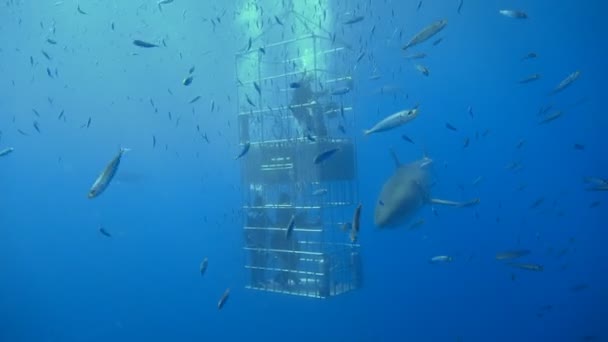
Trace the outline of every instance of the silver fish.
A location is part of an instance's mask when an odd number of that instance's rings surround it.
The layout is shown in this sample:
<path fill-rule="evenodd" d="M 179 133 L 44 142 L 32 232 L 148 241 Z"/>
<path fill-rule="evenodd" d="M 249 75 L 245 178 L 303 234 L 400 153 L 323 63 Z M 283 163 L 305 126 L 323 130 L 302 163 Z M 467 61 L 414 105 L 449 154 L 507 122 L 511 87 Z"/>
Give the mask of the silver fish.
<path fill-rule="evenodd" d="M 402 49 L 405 50 L 413 46 L 421 43 L 429 39 L 445 28 L 447 24 L 447 20 L 441 19 L 431 24 L 423 29 L 419 32 L 405 45 L 404 45 Z"/>
<path fill-rule="evenodd" d="M 418 113 L 418 108 L 413 108 L 400 111 L 389 116 L 377 123 L 370 129 L 364 130 L 364 134 L 368 135 L 393 129 L 402 125 L 409 122 L 417 117 Z"/>
<path fill-rule="evenodd" d="M 5 156 L 13 152 L 14 150 L 15 149 L 11 147 L 7 147 L 9 148 L 6 148 L 2 150 L 0 150 L 0 157 Z"/>
<path fill-rule="evenodd" d="M 556 86 L 550 93 L 550 95 L 553 95 L 560 92 L 569 86 L 580 77 L 581 72 L 577 70 L 569 75 Z"/>
<path fill-rule="evenodd" d="M 110 183 L 115 175 L 118 169 L 122 156 L 126 152 L 131 150 L 126 148 L 121 148 L 119 152 L 110 162 L 104 169 L 95 181 L 91 187 L 88 193 L 88 198 L 91 199 L 96 197 L 103 193 Z"/>
<path fill-rule="evenodd" d="M 524 19 L 528 18 L 528 15 L 524 12 L 520 10 L 499 10 L 499 13 L 507 17 L 518 19 Z"/>

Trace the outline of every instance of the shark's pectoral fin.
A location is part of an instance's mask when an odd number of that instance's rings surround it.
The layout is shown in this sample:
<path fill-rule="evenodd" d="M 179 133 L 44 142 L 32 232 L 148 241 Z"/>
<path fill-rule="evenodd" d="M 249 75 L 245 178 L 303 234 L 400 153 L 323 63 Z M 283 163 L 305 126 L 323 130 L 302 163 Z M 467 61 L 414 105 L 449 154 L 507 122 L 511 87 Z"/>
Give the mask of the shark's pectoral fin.
<path fill-rule="evenodd" d="M 456 207 L 468 207 L 473 206 L 479 203 L 481 201 L 477 198 L 466 202 L 458 202 L 452 201 L 433 198 L 429 200 L 429 202 L 435 204 L 451 206 Z"/>

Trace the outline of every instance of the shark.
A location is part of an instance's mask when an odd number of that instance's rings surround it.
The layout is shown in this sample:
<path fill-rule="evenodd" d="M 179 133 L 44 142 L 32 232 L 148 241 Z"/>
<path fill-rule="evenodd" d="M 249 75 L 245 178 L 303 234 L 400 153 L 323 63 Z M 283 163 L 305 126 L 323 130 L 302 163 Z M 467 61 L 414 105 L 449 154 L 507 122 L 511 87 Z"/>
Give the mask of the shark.
<path fill-rule="evenodd" d="M 394 174 L 384 183 L 378 198 L 375 209 L 374 218 L 375 225 L 379 228 L 393 228 L 403 226 L 409 218 L 425 205 L 430 204 L 443 205 L 462 208 L 477 205 L 480 201 L 478 197 L 465 202 L 460 202 L 435 198 L 431 198 L 430 189 L 433 186 L 430 174 L 430 170 L 433 160 L 425 156 L 421 159 L 405 164 L 400 163 L 394 151 L 391 149 L 391 154 L 394 160 L 396 167 Z"/>

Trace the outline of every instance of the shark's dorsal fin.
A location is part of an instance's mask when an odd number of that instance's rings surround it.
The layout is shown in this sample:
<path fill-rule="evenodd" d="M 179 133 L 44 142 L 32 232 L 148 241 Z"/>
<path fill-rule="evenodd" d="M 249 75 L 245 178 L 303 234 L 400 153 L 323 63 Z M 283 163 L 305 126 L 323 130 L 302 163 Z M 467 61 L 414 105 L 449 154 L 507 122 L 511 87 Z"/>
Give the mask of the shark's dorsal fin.
<path fill-rule="evenodd" d="M 394 163 L 395 163 L 395 167 L 398 168 L 402 165 L 401 164 L 393 148 L 391 147 L 389 150 L 393 159 Z"/>

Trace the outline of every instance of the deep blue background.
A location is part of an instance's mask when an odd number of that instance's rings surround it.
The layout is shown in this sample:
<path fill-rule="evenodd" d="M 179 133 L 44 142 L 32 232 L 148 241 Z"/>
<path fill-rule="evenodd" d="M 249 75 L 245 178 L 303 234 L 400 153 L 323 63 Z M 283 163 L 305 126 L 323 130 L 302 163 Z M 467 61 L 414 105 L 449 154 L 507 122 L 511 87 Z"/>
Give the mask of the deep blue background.
<path fill-rule="evenodd" d="M 79 1 L 88 16 L 77 14 L 75 2 L 5 1 L 0 6 L 0 149 L 13 145 L 15 152 L 0 159 L 0 341 L 182 341 L 249 340 L 452 341 L 577 341 L 588 335 L 602 341 L 608 337 L 606 193 L 585 191 L 584 176 L 608 177 L 605 134 L 608 126 L 605 104 L 607 69 L 605 14 L 608 6 L 604 1 L 465 1 L 461 14 L 456 14 L 457 0 L 425 0 L 417 12 L 418 1 L 332 1 L 335 17 L 348 12 L 365 15 L 365 21 L 335 32 L 367 55 L 355 70 L 357 132 L 393 112 L 420 103 L 420 117 L 400 129 L 364 138 L 357 133 L 360 197 L 363 207 L 361 240 L 366 286 L 358 291 L 323 301 L 245 290 L 238 165 L 233 159 L 237 149 L 234 53 L 246 45 L 249 36 L 232 19 L 241 3 L 200 4 L 196 1 L 176 1 L 159 12 L 153 1 Z M 439 217 L 427 206 L 415 216 L 427 222 L 418 230 L 375 230 L 372 212 L 380 187 L 394 169 L 387 149 L 392 145 L 403 162 L 421 157 L 424 149 L 434 160 L 434 196 L 457 200 L 480 197 L 481 204 L 469 209 L 437 208 Z M 426 43 L 411 49 L 429 54 L 423 61 L 406 61 L 399 47 L 418 30 L 441 17 L 449 20 L 440 45 Z M 89 186 L 120 146 L 132 148 L 107 192 L 92 201 L 85 198 Z M 524 247 L 533 251 L 524 261 L 544 264 L 544 273 L 512 269 L 494 259 L 495 252 Z M 547 93 L 575 69 L 583 73 L 578 81 L 560 94 L 548 98 Z M 538 108 L 549 103 L 565 115 L 546 125 L 539 125 Z M 157 41 L 164 37 L 168 48 L 145 50 L 132 46 L 133 38 Z M 502 8 L 523 9 L 530 15 L 527 20 L 509 19 L 497 13 Z M 216 309 L 217 300 L 228 286 L 233 292 L 222 312 Z M 443 265 L 428 264 L 430 256 L 451 255 L 455 262 Z M 191 65 L 196 65 L 194 84 L 186 88 L 180 84 Z M 516 84 L 519 79 L 538 72 L 543 78 L 528 85 Z M 400 86 L 397 96 L 375 93 L 382 86 Z M 202 279 L 197 267 L 204 256 L 209 257 L 209 270 Z M 207 20 L 226 10 L 224 18 L 215 30 Z M 418 62 L 429 67 L 430 77 L 424 77 L 413 68 Z M 268 18 L 281 11 L 276 2 L 265 6 Z M 209 145 L 195 132 L 197 123 L 212 141 Z M 524 168 L 514 173 L 504 166 L 519 161 Z M 114 237 L 107 240 L 96 231 L 103 225 Z M 520 61 L 530 50 L 539 54 L 537 60 Z M 59 78 L 50 79 L 45 68 L 58 69 Z M 383 76 L 380 80 L 368 81 L 375 67 Z M 528 207 L 541 196 L 545 201 L 535 210 Z M 186 103 L 197 94 L 203 98 L 193 106 Z M 416 146 L 403 141 L 400 134 L 411 136 Z M 38 120 L 42 135 L 33 130 L 32 121 Z M 445 128 L 446 121 L 460 129 L 456 133 Z M 583 291 L 570 291 L 577 284 L 589 285 Z M 585 151 L 574 150 L 573 143 L 585 144 Z M 50 36 L 59 43 L 52 46 L 44 41 Z M 471 138 L 470 147 L 463 149 L 465 136 Z M 476 187 L 471 184 L 479 175 L 484 178 Z M 212 99 L 220 111 L 208 110 Z M 66 123 L 56 118 L 65 109 Z M 543 305 L 553 306 L 539 318 Z M 47 61 L 39 50 L 49 53 L 53 60 Z M 522 138 L 527 142 L 521 149 L 515 147 Z M 80 128 L 92 117 L 90 129 Z M 153 150 L 152 134 L 158 139 Z"/>

